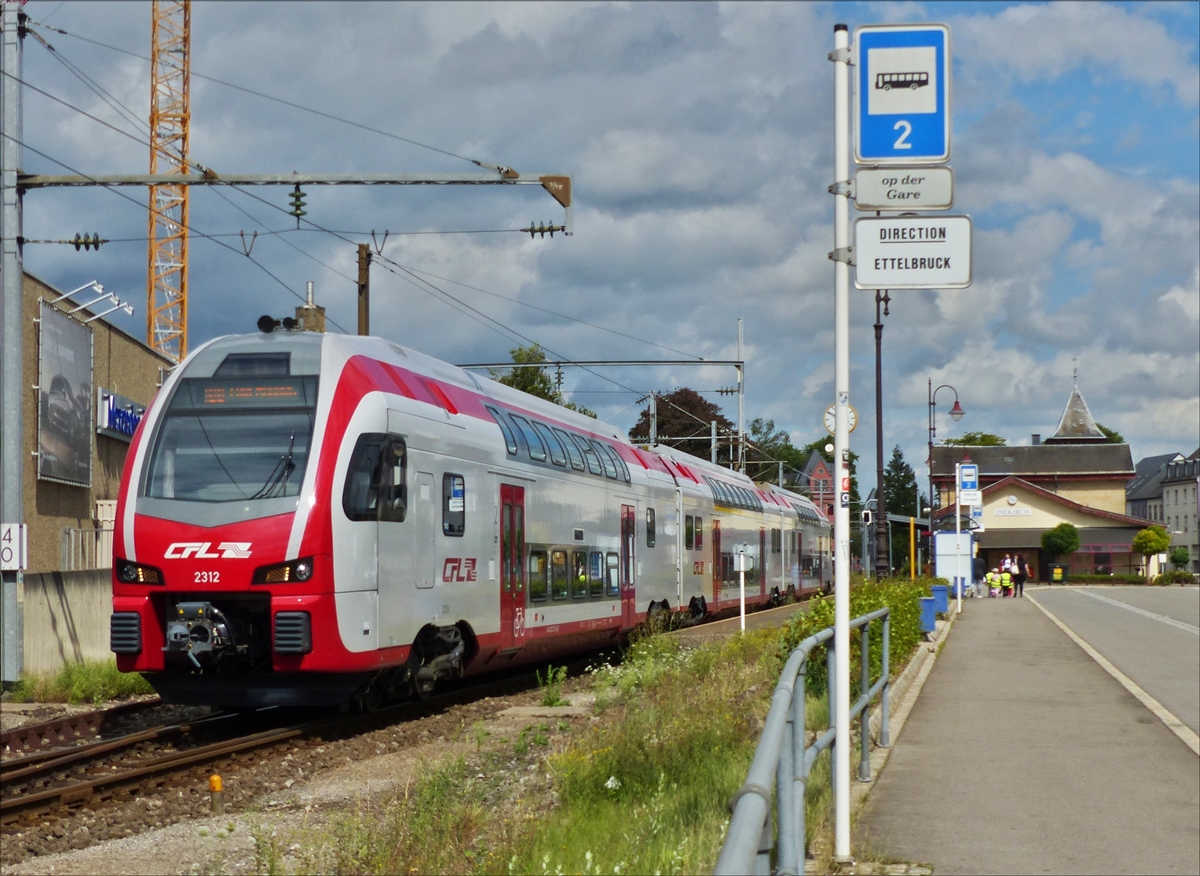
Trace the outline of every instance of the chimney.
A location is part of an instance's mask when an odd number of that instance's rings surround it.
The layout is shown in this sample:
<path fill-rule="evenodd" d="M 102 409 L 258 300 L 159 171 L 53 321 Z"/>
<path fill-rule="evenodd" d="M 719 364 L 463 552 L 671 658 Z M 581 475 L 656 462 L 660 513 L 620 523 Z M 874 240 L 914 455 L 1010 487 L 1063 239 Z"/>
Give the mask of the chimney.
<path fill-rule="evenodd" d="M 1031 435 L 1031 446 L 1037 446 L 1041 444 L 1041 435 L 1036 433 Z"/>
<path fill-rule="evenodd" d="M 299 329 L 303 331 L 322 333 L 326 332 L 326 323 L 325 308 L 314 304 L 314 285 L 312 281 L 308 281 L 306 285 L 306 304 L 296 308 L 295 317 Z"/>

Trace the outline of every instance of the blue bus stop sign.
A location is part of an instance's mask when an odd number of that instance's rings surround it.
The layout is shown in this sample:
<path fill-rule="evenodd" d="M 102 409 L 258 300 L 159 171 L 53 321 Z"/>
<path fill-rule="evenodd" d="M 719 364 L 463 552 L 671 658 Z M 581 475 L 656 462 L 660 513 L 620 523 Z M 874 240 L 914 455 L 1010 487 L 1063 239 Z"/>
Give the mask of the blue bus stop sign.
<path fill-rule="evenodd" d="M 948 27 L 940 24 L 863 26 L 856 30 L 853 57 L 857 70 L 854 117 L 855 162 L 870 165 L 917 165 L 946 163 L 950 156 L 950 44 Z"/>

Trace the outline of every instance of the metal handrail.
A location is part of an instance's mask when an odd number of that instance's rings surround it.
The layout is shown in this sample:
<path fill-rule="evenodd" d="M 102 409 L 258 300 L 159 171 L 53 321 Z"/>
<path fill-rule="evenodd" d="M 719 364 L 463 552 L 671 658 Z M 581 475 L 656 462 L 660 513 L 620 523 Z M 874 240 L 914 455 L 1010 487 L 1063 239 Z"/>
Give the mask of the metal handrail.
<path fill-rule="evenodd" d="M 809 773 L 818 754 L 835 746 L 834 716 L 835 686 L 833 627 L 828 627 L 805 639 L 791 653 L 773 693 L 771 707 L 745 783 L 731 801 L 732 816 L 725 841 L 715 866 L 715 876 L 743 874 L 769 874 L 771 852 L 776 852 L 776 874 L 803 874 L 805 857 L 805 795 Z M 850 629 L 861 628 L 861 694 L 850 710 L 850 721 L 861 714 L 859 779 L 870 782 L 869 702 L 881 693 L 880 747 L 889 747 L 889 663 L 890 609 L 886 607 L 851 620 Z M 820 644 L 826 645 L 831 726 L 806 747 L 805 716 L 805 676 L 810 652 Z M 880 678 L 870 685 L 869 623 L 882 618 L 882 662 Z M 776 805 L 776 837 L 771 837 L 772 796 Z"/>

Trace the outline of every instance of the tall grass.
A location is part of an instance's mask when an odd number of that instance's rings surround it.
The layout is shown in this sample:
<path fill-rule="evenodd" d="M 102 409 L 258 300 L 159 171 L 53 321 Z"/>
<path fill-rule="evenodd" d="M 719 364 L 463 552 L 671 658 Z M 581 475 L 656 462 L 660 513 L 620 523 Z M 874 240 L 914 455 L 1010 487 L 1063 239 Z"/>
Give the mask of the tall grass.
<path fill-rule="evenodd" d="M 15 684 L 11 696 L 12 702 L 37 702 L 98 703 L 106 700 L 153 693 L 152 688 L 139 673 L 123 673 L 118 670 L 115 659 L 103 661 L 69 663 L 55 673 L 25 675 Z"/>

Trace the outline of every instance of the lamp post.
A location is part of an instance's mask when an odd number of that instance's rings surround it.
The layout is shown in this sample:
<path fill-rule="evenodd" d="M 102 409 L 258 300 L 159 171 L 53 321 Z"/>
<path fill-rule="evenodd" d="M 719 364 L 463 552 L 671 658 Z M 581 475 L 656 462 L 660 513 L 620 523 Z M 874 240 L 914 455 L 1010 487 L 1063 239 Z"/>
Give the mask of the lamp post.
<path fill-rule="evenodd" d="M 887 500 L 884 481 L 883 416 L 882 371 L 881 366 L 882 316 L 887 316 L 890 300 L 887 290 L 876 290 L 875 297 L 876 320 L 874 325 L 875 351 L 876 453 L 877 457 L 876 518 L 876 554 L 874 560 L 876 578 L 883 578 L 889 573 L 890 567 L 889 549 L 885 542 L 888 537 L 887 522 Z"/>
<path fill-rule="evenodd" d="M 947 388 L 954 392 L 954 403 L 949 412 L 950 417 L 956 422 L 961 420 L 966 413 L 959 403 L 957 391 L 953 386 L 946 384 L 933 388 L 931 379 L 928 383 L 928 450 L 930 522 L 929 529 L 931 537 L 931 550 L 932 548 L 932 515 L 934 508 L 933 458 L 932 454 L 935 434 L 936 434 L 935 403 L 937 392 L 943 388 Z"/>

